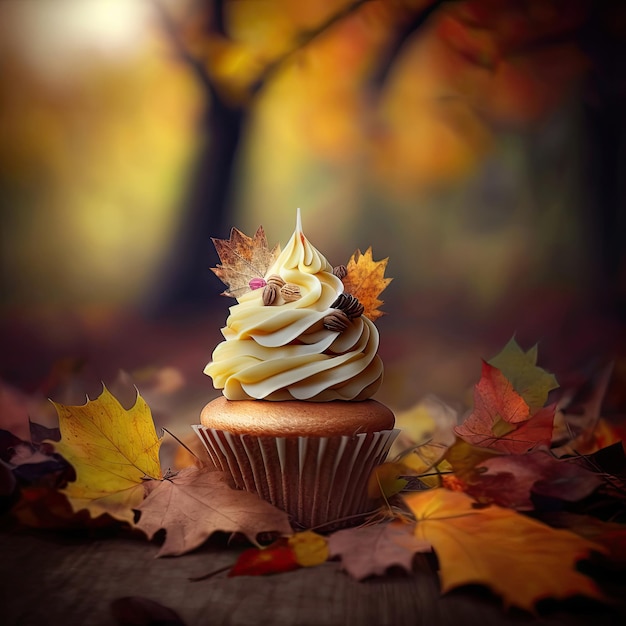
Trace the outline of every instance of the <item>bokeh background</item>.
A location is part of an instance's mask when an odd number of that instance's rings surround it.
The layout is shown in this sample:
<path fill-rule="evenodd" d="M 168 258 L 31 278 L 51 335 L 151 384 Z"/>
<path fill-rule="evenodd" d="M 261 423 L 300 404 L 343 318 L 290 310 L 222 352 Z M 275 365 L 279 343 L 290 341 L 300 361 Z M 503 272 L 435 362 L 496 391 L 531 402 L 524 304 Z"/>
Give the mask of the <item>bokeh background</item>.
<path fill-rule="evenodd" d="M 525 348 L 540 342 L 540 359 L 565 385 L 580 380 L 603 361 L 622 353 L 626 266 L 624 259 L 626 185 L 625 72 L 626 10 L 620 1 L 561 0 L 354 0 L 4 0 L 0 5 L 0 159 L 2 302 L 2 378 L 6 388 L 74 400 L 68 389 L 93 389 L 122 369 L 128 372 L 162 418 L 190 423 L 203 403 L 217 394 L 202 370 L 219 338 L 230 302 L 218 295 L 223 287 L 209 269 L 217 263 L 210 237 L 226 238 L 232 225 L 251 235 L 261 223 L 271 244 L 286 243 L 293 230 L 296 207 L 301 207 L 305 234 L 334 264 L 345 263 L 354 250 L 372 245 L 375 259 L 390 257 L 388 274 L 395 279 L 384 294 L 386 315 L 379 323 L 387 377 L 379 398 L 401 410 L 429 392 L 461 400 L 479 376 L 481 358 L 491 357 L 513 334 Z"/>

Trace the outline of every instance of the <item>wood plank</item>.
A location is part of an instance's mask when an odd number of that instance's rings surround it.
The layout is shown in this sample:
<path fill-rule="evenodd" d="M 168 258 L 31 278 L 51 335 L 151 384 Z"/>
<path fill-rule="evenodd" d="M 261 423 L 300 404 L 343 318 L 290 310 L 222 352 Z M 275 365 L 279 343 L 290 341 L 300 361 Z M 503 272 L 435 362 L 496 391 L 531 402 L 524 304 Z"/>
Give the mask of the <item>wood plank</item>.
<path fill-rule="evenodd" d="M 351 580 L 335 562 L 274 576 L 227 578 L 224 573 L 196 583 L 188 580 L 231 564 L 237 556 L 237 548 L 208 544 L 198 551 L 181 557 L 156 559 L 157 546 L 131 537 L 91 538 L 42 532 L 8 531 L 0 535 L 1 564 L 0 623 L 7 625 L 62 625 L 100 626 L 117 624 L 110 612 L 110 602 L 124 596 L 144 596 L 177 611 L 187 626 L 246 626 L 250 625 L 345 626 L 586 626 L 590 621 L 599 626 L 613 626 L 617 614 L 592 602 L 571 606 L 561 604 L 547 616 L 537 619 L 523 612 L 503 612 L 498 602 L 480 589 L 467 589 L 440 597 L 435 575 L 421 564 L 413 575 L 391 575 L 362 582 Z"/>

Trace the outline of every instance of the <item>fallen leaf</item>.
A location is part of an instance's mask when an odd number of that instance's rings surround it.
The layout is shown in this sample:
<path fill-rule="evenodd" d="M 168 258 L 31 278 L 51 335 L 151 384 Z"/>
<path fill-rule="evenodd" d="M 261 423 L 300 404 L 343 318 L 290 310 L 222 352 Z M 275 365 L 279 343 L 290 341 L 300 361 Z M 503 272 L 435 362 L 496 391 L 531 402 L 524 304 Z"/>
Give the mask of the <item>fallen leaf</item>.
<path fill-rule="evenodd" d="M 250 282 L 256 279 L 262 279 L 281 251 L 279 246 L 269 249 L 264 230 L 260 225 L 253 238 L 249 237 L 235 228 L 231 229 L 230 238 L 226 240 L 214 238 L 212 239 L 221 262 L 217 267 L 211 269 L 228 288 L 221 294 L 230 297 L 236 298 L 251 290 Z"/>
<path fill-rule="evenodd" d="M 430 552 L 432 548 L 429 542 L 418 539 L 414 534 L 414 529 L 412 525 L 397 521 L 354 528 L 337 531 L 328 537 L 328 546 L 331 557 L 340 557 L 343 569 L 351 576 L 357 580 L 362 580 L 373 575 L 383 575 L 391 567 L 395 566 L 400 567 L 409 572 L 412 570 L 413 556 L 419 552 Z"/>
<path fill-rule="evenodd" d="M 528 405 L 531 413 L 544 406 L 547 400 L 549 392 L 559 386 L 554 375 L 537 366 L 538 348 L 537 344 L 525 353 L 513 338 L 511 338 L 501 352 L 490 360 L 489 364 L 500 370 L 516 391 Z"/>
<path fill-rule="evenodd" d="M 441 484 L 440 486 L 446 489 L 453 491 L 466 492 L 468 487 L 467 483 L 453 474 L 447 474 L 442 477 Z"/>
<path fill-rule="evenodd" d="M 596 453 L 612 445 L 621 443 L 626 441 L 626 423 L 613 422 L 600 416 L 597 422 L 590 438 L 581 445 L 579 441 L 574 442 L 569 446 L 558 448 L 554 452 L 560 456 L 564 455 L 587 455 Z"/>
<path fill-rule="evenodd" d="M 489 501 L 499 505 L 520 510 L 533 510 L 535 506 L 531 498 L 532 493 L 569 502 L 576 502 L 588 496 L 604 482 L 595 474 L 574 463 L 557 459 L 547 452 L 539 451 L 533 453 L 518 455 L 503 455 L 485 460 L 476 467 L 488 470 L 479 473 L 466 491 L 482 502 Z"/>
<path fill-rule="evenodd" d="M 23 440 L 8 430 L 0 429 L 0 460 L 7 462 L 9 462 L 15 453 L 15 447 L 24 444 Z"/>
<path fill-rule="evenodd" d="M 268 546 L 248 549 L 241 553 L 236 563 L 230 570 L 228 576 L 232 577 L 245 575 L 252 576 L 267 575 L 281 573 L 304 567 L 311 567 L 319 565 L 327 561 L 329 554 L 327 539 L 312 531 L 308 530 L 280 538 Z"/>
<path fill-rule="evenodd" d="M 550 446 L 555 409 L 554 405 L 542 408 L 532 415 L 527 403 L 513 388 L 511 383 L 500 370 L 486 362 L 483 362 L 482 376 L 474 391 L 474 407 L 472 412 L 460 426 L 455 427 L 456 434 L 472 445 L 488 448 L 511 454 L 520 454 L 541 446 Z"/>
<path fill-rule="evenodd" d="M 617 501 L 623 501 L 626 490 L 626 441 L 619 441 L 589 455 L 572 457 L 571 461 L 576 463 L 596 473 L 602 477 L 604 482 L 604 486 L 603 491 L 617 499 Z"/>
<path fill-rule="evenodd" d="M 608 423 L 601 416 L 602 405 L 610 382 L 614 363 L 610 363 L 597 373 L 588 381 L 576 389 L 568 390 L 558 402 L 553 435 L 552 452 L 557 456 L 581 454 L 589 454 L 620 439 L 613 431 Z"/>
<path fill-rule="evenodd" d="M 158 455 L 160 444 L 148 406 L 138 392 L 133 408 L 126 410 L 104 386 L 102 393 L 98 398 L 80 406 L 70 406 L 54 403 L 59 417 L 61 440 L 55 444 L 55 448 L 76 470 L 76 480 L 69 483 L 63 492 L 68 498 L 75 512 L 86 508 L 93 518 L 106 513 L 119 520 L 134 524 L 134 510 L 142 501 L 145 495 L 144 487 L 147 480 L 161 478 Z"/>
<path fill-rule="evenodd" d="M 60 529 L 65 530 L 70 529 L 103 528 L 118 522 L 106 514 L 93 519 L 85 508 L 75 513 L 67 497 L 61 491 L 45 486 L 31 486 L 21 489 L 19 501 L 11 508 L 11 514 L 19 523 L 32 528 L 53 529 Z"/>
<path fill-rule="evenodd" d="M 328 560 L 329 552 L 326 538 L 310 530 L 295 533 L 287 538 L 287 542 L 294 552 L 297 563 L 303 567 L 310 567 L 319 565 Z"/>
<path fill-rule="evenodd" d="M 378 499 L 382 498 L 387 499 L 403 490 L 409 482 L 402 476 L 413 472 L 401 463 L 386 462 L 374 468 L 368 480 L 368 497 L 371 499 Z"/>
<path fill-rule="evenodd" d="M 463 439 L 457 439 L 453 445 L 449 447 L 445 454 L 445 458 L 449 463 L 455 476 L 464 483 L 472 482 L 478 475 L 477 466 L 484 461 L 499 455 L 497 451 L 486 448 L 477 447 L 472 445 Z"/>
<path fill-rule="evenodd" d="M 621 565 L 626 565 L 626 525 L 612 522 L 605 522 L 589 515 L 582 515 L 564 511 L 551 511 L 540 514 L 540 519 L 551 526 L 561 528 L 565 528 L 589 540 L 603 545 L 607 550 L 607 555 L 610 560 Z"/>
<path fill-rule="evenodd" d="M 347 272 L 342 281 L 346 292 L 356 297 L 364 307 L 363 315 L 373 321 L 385 314 L 378 309 L 384 302 L 377 298 L 393 279 L 384 277 L 385 270 L 388 262 L 388 258 L 378 261 L 373 260 L 371 246 L 363 253 L 358 249 L 351 257 L 346 267 Z"/>
<path fill-rule="evenodd" d="M 10 459 L 10 463 L 15 466 L 19 466 L 27 464 L 39 464 L 51 461 L 51 456 L 41 453 L 36 447 L 22 441 L 21 443 L 13 447 L 13 453 Z"/>
<path fill-rule="evenodd" d="M 10 468 L 0 459 L 0 512 L 4 512 L 11 503 L 11 496 L 15 493 L 16 485 L 16 480 Z"/>
<path fill-rule="evenodd" d="M 40 444 L 47 440 L 55 442 L 60 440 L 61 436 L 60 431 L 58 427 L 53 427 L 51 428 L 31 421 L 29 424 L 30 430 L 30 436 L 32 444 Z"/>
<path fill-rule="evenodd" d="M 618 441 L 591 454 L 578 457 L 578 461 L 593 470 L 599 472 L 605 473 L 620 479 L 622 482 L 626 483 L 626 441 Z"/>
<path fill-rule="evenodd" d="M 54 488 L 65 486 L 66 482 L 75 478 L 74 470 L 62 456 L 55 454 L 51 444 L 34 444 L 27 441 L 23 441 L 8 431 L 0 430 L 0 457 L 21 487 L 34 486 Z"/>
<path fill-rule="evenodd" d="M 231 488 L 226 481 L 226 475 L 222 472 L 192 466 L 182 470 L 174 476 L 160 481 L 151 481 L 146 485 L 148 493 L 147 498 L 136 507 L 142 514 L 136 526 L 152 538 L 161 529 L 166 530 L 166 539 L 156 556 L 179 555 L 188 552 L 199 546 L 212 534 L 217 531 L 244 533 L 253 543 L 259 533 L 266 532 L 292 533 L 287 514 L 252 493 Z"/>
<path fill-rule="evenodd" d="M 15 477 L 22 486 L 30 486 L 47 487 L 51 489 L 56 489 L 64 486 L 75 477 L 74 469 L 59 455 L 55 454 L 42 461 L 31 463 L 27 462 L 17 465 L 13 469 L 13 473 Z"/>
<path fill-rule="evenodd" d="M 560 599 L 580 594 L 601 600 L 603 596 L 592 580 L 576 570 L 576 563 L 590 555 L 591 551 L 604 552 L 603 548 L 568 531 L 555 529 L 512 510 L 493 505 L 475 509 L 473 499 L 466 494 L 442 489 L 433 490 L 404 496 L 404 500 L 416 517 L 415 536 L 420 540 L 433 546 L 439 561 L 442 593 L 463 585 L 483 584 L 503 598 L 505 605 L 512 605 L 532 611 L 537 601 L 548 598 Z"/>
<path fill-rule="evenodd" d="M 247 576 L 257 576 L 281 573 L 298 569 L 302 566 L 297 562 L 295 553 L 292 547 L 284 539 L 265 548 L 251 548 L 242 552 L 234 566 L 229 570 L 228 577 Z"/>
<path fill-rule="evenodd" d="M 184 622 L 176 612 L 169 608 L 151 599 L 139 596 L 128 596 L 114 599 L 110 605 L 112 615 L 121 626 L 185 626 Z"/>
<path fill-rule="evenodd" d="M 426 472 L 435 466 L 441 460 L 449 446 L 453 444 L 456 438 L 453 430 L 458 422 L 458 411 L 435 396 L 427 395 L 411 408 L 396 415 L 396 428 L 402 430 L 394 442 L 388 457 L 399 460 L 418 474 Z"/>

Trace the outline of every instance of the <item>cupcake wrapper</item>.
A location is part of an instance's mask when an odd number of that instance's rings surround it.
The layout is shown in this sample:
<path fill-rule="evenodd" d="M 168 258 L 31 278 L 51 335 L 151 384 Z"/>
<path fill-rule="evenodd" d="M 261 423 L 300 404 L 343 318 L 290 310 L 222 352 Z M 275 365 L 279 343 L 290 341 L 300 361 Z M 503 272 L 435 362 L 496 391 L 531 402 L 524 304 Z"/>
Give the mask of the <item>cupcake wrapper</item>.
<path fill-rule="evenodd" d="M 231 475 L 237 488 L 253 492 L 290 514 L 293 523 L 306 529 L 330 523 L 345 517 L 369 512 L 373 507 L 367 495 L 368 480 L 372 470 L 384 460 L 393 441 L 399 433 L 398 429 L 346 436 L 322 437 L 267 437 L 248 435 L 236 435 L 226 431 L 195 425 L 194 429 L 202 441 L 214 466 Z M 336 528 L 342 524 L 338 523 L 332 526 Z"/>

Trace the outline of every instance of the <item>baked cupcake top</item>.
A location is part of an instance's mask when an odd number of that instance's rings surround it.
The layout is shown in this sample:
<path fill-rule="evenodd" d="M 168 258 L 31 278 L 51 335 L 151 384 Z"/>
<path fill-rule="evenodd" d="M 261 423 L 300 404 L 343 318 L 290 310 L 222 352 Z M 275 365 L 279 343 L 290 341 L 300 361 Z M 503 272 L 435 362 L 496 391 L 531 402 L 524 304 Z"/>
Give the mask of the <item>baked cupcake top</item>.
<path fill-rule="evenodd" d="M 340 270 L 334 273 L 332 265 L 303 235 L 299 210 L 296 228 L 286 247 L 270 265 L 263 277 L 249 281 L 252 290 L 237 296 L 238 303 L 230 308 L 230 314 L 222 331 L 224 339 L 214 350 L 211 361 L 204 371 L 228 400 L 303 400 L 321 402 L 337 400 L 359 401 L 370 398 L 380 386 L 383 373 L 382 361 L 378 355 L 379 335 L 372 321 L 363 314 L 364 308 L 357 298 L 345 292 Z"/>
<path fill-rule="evenodd" d="M 333 401 L 325 402 L 306 402 L 292 401 L 276 402 L 260 407 L 257 400 L 230 401 L 223 397 L 219 397 L 206 404 L 201 413 L 201 424 L 208 428 L 227 431 L 236 435 L 243 434 L 261 437 L 313 437 L 354 436 L 361 433 L 370 433 L 393 429 L 395 421 L 393 413 L 388 407 L 373 399 L 356 402 Z"/>

